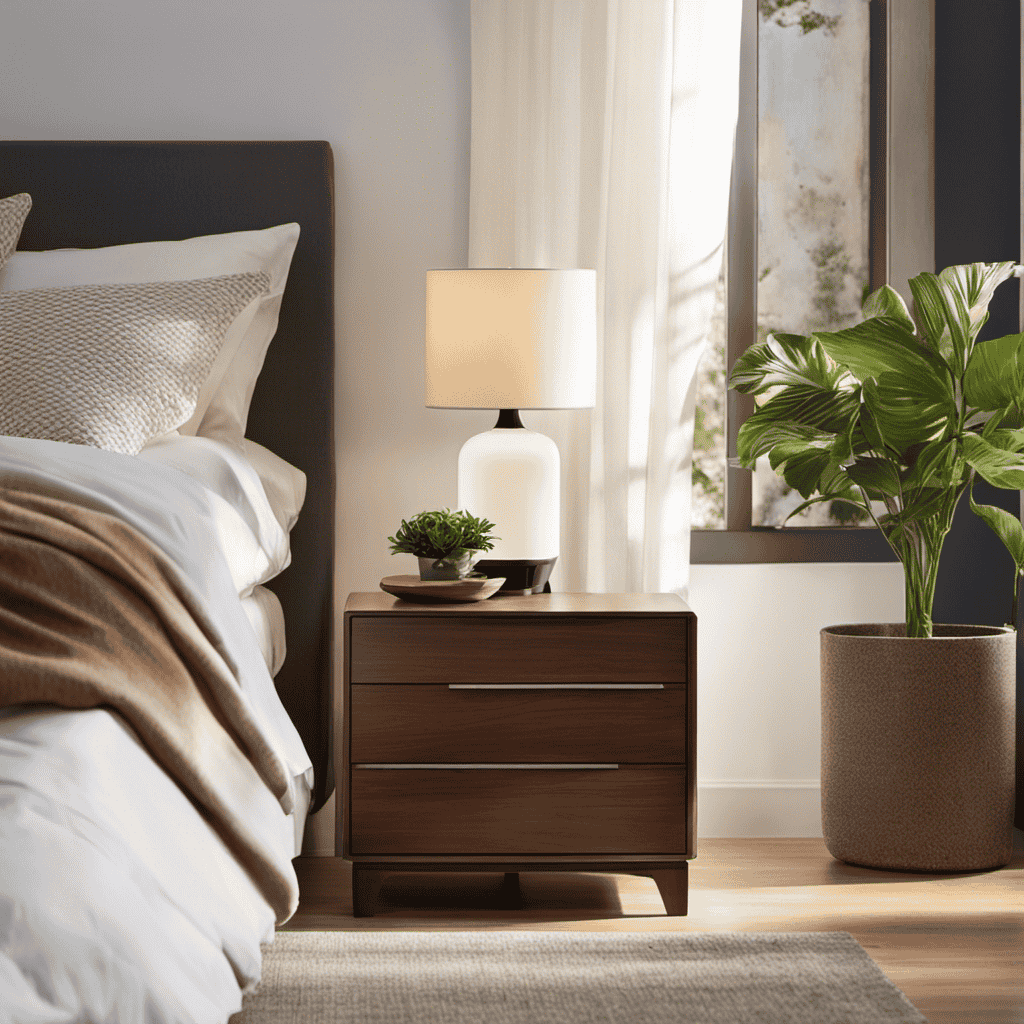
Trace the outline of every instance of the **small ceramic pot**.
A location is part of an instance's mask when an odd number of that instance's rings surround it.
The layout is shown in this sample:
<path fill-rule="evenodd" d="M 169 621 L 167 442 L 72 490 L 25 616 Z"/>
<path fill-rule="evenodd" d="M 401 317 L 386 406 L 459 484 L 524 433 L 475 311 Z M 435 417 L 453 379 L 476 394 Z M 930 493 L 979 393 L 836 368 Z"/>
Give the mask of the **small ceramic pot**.
<path fill-rule="evenodd" d="M 420 577 L 421 581 L 457 580 L 468 577 L 473 572 L 473 566 L 479 557 L 480 551 L 468 551 L 459 556 L 437 559 L 422 557 L 418 558 Z"/>

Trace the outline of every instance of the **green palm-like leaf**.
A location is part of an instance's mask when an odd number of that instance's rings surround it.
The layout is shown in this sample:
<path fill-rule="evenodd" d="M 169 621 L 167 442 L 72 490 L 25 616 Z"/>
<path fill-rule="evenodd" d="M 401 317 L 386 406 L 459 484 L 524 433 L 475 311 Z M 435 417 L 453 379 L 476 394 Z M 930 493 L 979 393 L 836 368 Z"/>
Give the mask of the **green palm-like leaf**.
<path fill-rule="evenodd" d="M 789 452 L 806 448 L 829 452 L 836 441 L 836 435 L 813 427 L 775 419 L 769 410 L 762 408 L 754 412 L 739 428 L 737 440 L 737 455 L 742 466 L 753 469 L 759 457 L 769 453 L 778 446 L 786 445 Z"/>
<path fill-rule="evenodd" d="M 831 363 L 821 346 L 813 338 L 792 334 L 773 334 L 765 341 L 751 346 L 737 360 L 730 375 L 729 387 L 745 394 L 760 394 L 772 388 L 783 386 L 802 385 L 836 391 L 842 386 L 851 389 L 856 384 L 845 371 Z"/>
<path fill-rule="evenodd" d="M 939 298 L 943 315 L 949 329 L 949 337 L 951 345 L 951 352 L 946 361 L 955 374 L 959 376 L 966 366 L 970 350 L 974 340 L 968 306 L 961 291 L 950 287 L 940 276 L 937 280 Z"/>
<path fill-rule="evenodd" d="M 848 496 L 854 496 L 859 502 L 860 496 L 856 490 L 855 485 L 848 475 L 844 467 L 843 461 L 835 456 L 820 477 L 818 488 L 822 495 L 837 499 Z M 837 448 L 841 447 L 841 441 L 833 450 L 834 457 Z"/>
<path fill-rule="evenodd" d="M 1024 428 L 998 428 L 989 433 L 986 438 L 990 443 L 999 448 L 1012 452 L 1019 452 L 1024 451 Z"/>
<path fill-rule="evenodd" d="M 1011 409 L 1007 408 L 990 411 L 975 411 L 968 416 L 964 425 L 965 429 L 977 432 L 977 427 L 981 426 L 981 437 L 989 438 L 996 429 L 1005 429 L 1007 425 L 1007 416 Z"/>
<path fill-rule="evenodd" d="M 953 343 L 953 353 L 952 366 L 956 375 L 961 375 L 966 367 L 975 340 L 976 334 L 972 329 L 969 310 L 960 293 L 954 289 L 951 293 L 946 289 L 951 298 L 949 305 L 950 336 Z"/>
<path fill-rule="evenodd" d="M 955 487 L 962 482 L 963 464 L 957 457 L 958 448 L 956 438 L 948 438 L 917 446 L 906 470 L 902 475 L 902 486 L 907 493 L 924 488 L 940 487 L 947 490 Z"/>
<path fill-rule="evenodd" d="M 951 394 L 945 388 L 943 382 L 927 374 L 912 376 L 894 372 L 887 372 L 865 383 L 863 391 L 864 402 L 882 439 L 887 446 L 901 453 L 915 443 L 935 440 L 944 436 L 956 420 L 957 409 Z"/>
<path fill-rule="evenodd" d="M 925 487 L 904 495 L 902 507 L 894 514 L 888 517 L 888 525 L 893 532 L 890 539 L 907 534 L 918 534 L 934 529 L 947 514 L 952 497 L 950 489 L 938 487 Z"/>
<path fill-rule="evenodd" d="M 980 263 L 952 266 L 943 269 L 938 276 L 943 287 L 947 292 L 958 296 L 967 312 L 971 341 L 975 339 L 979 330 L 988 317 L 988 307 L 995 289 L 1000 284 L 1014 275 L 1019 266 L 1009 260 L 990 264 Z"/>
<path fill-rule="evenodd" d="M 1018 518 L 1011 513 L 996 506 L 977 504 L 973 499 L 973 485 L 969 497 L 970 507 L 997 535 L 1001 539 L 1014 560 L 1018 573 L 1024 572 L 1024 528 Z"/>
<path fill-rule="evenodd" d="M 949 438 L 915 447 L 910 464 L 901 472 L 902 506 L 898 514 L 899 522 L 912 529 L 930 520 L 940 520 L 950 515 L 950 507 L 955 507 L 959 491 L 967 482 L 966 465 L 959 453 L 957 438 Z M 944 533 L 947 526 L 938 531 Z"/>
<path fill-rule="evenodd" d="M 922 273 L 908 281 L 913 298 L 913 316 L 917 325 L 919 338 L 949 365 L 953 365 L 953 350 L 941 286 L 936 275 L 929 273 Z"/>
<path fill-rule="evenodd" d="M 1024 427 L 1024 406 L 1013 405 L 992 415 L 1000 415 L 1000 427 L 1011 428 L 1019 428 Z"/>
<path fill-rule="evenodd" d="M 746 420 L 738 432 L 737 448 L 740 464 L 751 469 L 760 456 L 767 454 L 773 469 L 781 475 L 790 486 L 806 498 L 820 488 L 824 491 L 837 486 L 845 490 L 851 485 L 841 474 L 840 463 L 848 451 L 848 441 L 845 435 L 839 435 L 792 422 L 779 422 L 773 418 L 770 411 L 763 407 Z"/>
<path fill-rule="evenodd" d="M 795 423 L 816 428 L 831 433 L 849 433 L 860 409 L 860 388 L 852 391 L 798 384 L 782 389 L 759 408 L 761 413 L 778 421 L 790 420 Z"/>
<path fill-rule="evenodd" d="M 964 376 L 964 398 L 970 407 L 985 410 L 998 410 L 1015 404 L 1019 409 L 1024 408 L 1024 334 L 1013 334 L 974 345 Z"/>
<path fill-rule="evenodd" d="M 927 273 L 920 274 L 909 282 L 914 299 L 914 313 L 921 331 L 930 346 L 944 358 L 953 370 L 959 374 L 968 363 L 978 333 L 988 318 L 988 306 L 995 288 L 1015 273 L 1017 265 L 1011 262 L 989 264 L 979 263 L 947 267 L 938 275 Z"/>
<path fill-rule="evenodd" d="M 918 343 L 914 335 L 900 319 L 880 316 L 838 332 L 819 332 L 813 335 L 821 344 L 828 356 L 837 364 L 845 368 L 862 383 L 885 373 L 895 373 L 932 382 L 936 389 L 944 389 L 952 399 L 952 387 L 947 369 L 942 361 L 934 352 Z"/>
<path fill-rule="evenodd" d="M 862 312 L 865 319 L 882 316 L 898 321 L 912 334 L 915 329 L 914 322 L 901 295 L 888 285 L 884 285 L 869 295 L 862 305 Z"/>
<path fill-rule="evenodd" d="M 1015 451 L 999 447 L 974 434 L 965 434 L 962 440 L 965 459 L 985 480 L 997 487 L 1012 489 L 1024 489 L 1024 456 Z"/>
<path fill-rule="evenodd" d="M 892 453 L 882 438 L 870 410 L 862 401 L 860 413 L 851 435 L 852 453 L 859 456 L 868 454 L 881 455 L 888 455 Z"/>
<path fill-rule="evenodd" d="M 1024 427 L 1024 419 L 1019 408 L 1015 405 L 1011 405 L 1004 408 L 991 411 L 976 411 L 968 416 L 965 422 L 965 428 L 975 430 L 978 426 L 982 426 L 982 436 L 988 438 L 996 430 L 1010 429 L 1017 430 Z"/>
<path fill-rule="evenodd" d="M 798 491 L 805 500 L 818 492 L 825 496 L 834 497 L 850 493 L 854 486 L 842 467 L 842 462 L 849 454 L 847 438 L 843 435 L 832 435 L 819 432 L 815 434 L 805 433 L 777 443 L 769 451 L 769 460 L 773 469 L 783 477 L 790 487 Z"/>
<path fill-rule="evenodd" d="M 870 498 L 877 500 L 899 496 L 901 492 L 901 483 L 898 472 L 891 461 L 876 457 L 865 457 L 857 459 L 846 468 L 847 475 L 858 485 L 863 488 Z"/>
<path fill-rule="evenodd" d="M 937 518 L 945 514 L 950 500 L 949 491 L 943 488 L 936 487 L 932 488 L 923 488 L 915 493 L 907 500 L 901 513 L 904 521 L 910 524 L 920 525 L 933 518 Z"/>
<path fill-rule="evenodd" d="M 824 502 L 844 502 L 855 507 L 866 514 L 870 514 L 870 509 L 857 495 L 856 491 L 852 489 L 842 493 L 830 493 L 822 495 L 816 495 L 802 502 L 788 514 L 785 521 L 791 519 L 809 507 Z"/>
<path fill-rule="evenodd" d="M 772 468 L 784 478 L 789 486 L 800 493 L 805 500 L 820 490 L 825 490 L 820 486 L 822 478 L 836 464 L 831 451 L 807 447 L 795 442 L 776 445 L 772 450 L 769 457 Z"/>

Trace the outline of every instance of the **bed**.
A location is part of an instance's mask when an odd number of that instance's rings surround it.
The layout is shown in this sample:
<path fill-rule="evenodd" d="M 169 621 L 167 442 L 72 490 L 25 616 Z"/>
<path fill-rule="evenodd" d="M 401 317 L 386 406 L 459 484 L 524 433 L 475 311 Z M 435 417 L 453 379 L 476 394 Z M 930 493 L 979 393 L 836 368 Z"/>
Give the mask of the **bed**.
<path fill-rule="evenodd" d="M 225 1021 L 260 977 L 260 946 L 294 910 L 299 895 L 290 859 L 300 851 L 304 822 L 333 792 L 332 626 L 333 474 L 333 164 L 325 142 L 0 142 L 0 264 L 4 256 L 4 226 L 24 215 L 16 251 L 0 270 L 0 510 L 0 704 L 0 1021 Z M 111 317 L 160 353 L 159 373 L 147 361 L 127 357 Z M 96 407 L 85 414 L 68 381 L 98 374 Z M 253 389 L 258 357 L 241 358 L 258 328 L 272 337 Z M 27 212 L 2 202 L 26 193 L 32 200 Z"/>

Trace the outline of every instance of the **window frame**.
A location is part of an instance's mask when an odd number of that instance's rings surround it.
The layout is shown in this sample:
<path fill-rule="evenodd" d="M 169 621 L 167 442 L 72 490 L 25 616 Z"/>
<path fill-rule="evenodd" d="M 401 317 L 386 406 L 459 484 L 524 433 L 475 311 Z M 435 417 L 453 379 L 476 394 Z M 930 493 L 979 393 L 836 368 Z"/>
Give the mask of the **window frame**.
<path fill-rule="evenodd" d="M 923 270 L 934 270 L 934 0 L 869 0 L 870 42 L 869 159 L 870 163 L 869 258 L 871 289 L 888 282 L 909 300 L 908 279 Z M 731 183 L 726 254 L 726 370 L 757 337 L 757 268 L 758 0 L 742 0 L 739 106 Z M 878 529 L 861 527 L 755 527 L 751 525 L 751 471 L 726 465 L 724 530 L 691 529 L 691 564 L 786 562 L 875 562 L 897 560 Z M 754 408 L 753 397 L 728 391 L 726 401 L 727 457 L 735 458 L 738 427 Z"/>

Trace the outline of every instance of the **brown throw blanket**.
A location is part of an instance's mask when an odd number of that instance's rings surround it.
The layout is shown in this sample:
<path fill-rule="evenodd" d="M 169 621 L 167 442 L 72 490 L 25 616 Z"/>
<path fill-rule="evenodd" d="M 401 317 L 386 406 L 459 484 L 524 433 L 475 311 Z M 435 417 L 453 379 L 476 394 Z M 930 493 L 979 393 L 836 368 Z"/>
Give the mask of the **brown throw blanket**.
<path fill-rule="evenodd" d="M 230 658 L 200 602 L 193 596 L 178 567 L 140 532 L 114 516 L 30 491 L 0 487 L 0 706 L 45 702 L 67 708 L 113 707 L 131 725 L 156 761 L 176 780 L 246 868 L 282 922 L 295 910 L 295 880 L 250 824 L 257 814 L 281 811 L 278 802 L 289 792 L 286 768 L 267 743 L 243 702 Z"/>

